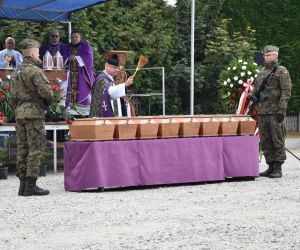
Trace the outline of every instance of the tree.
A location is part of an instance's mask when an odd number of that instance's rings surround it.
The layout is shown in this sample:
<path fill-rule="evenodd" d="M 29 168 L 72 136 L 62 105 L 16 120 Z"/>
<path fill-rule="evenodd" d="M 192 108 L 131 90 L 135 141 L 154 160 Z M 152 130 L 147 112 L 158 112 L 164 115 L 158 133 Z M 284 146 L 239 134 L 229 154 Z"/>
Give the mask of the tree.
<path fill-rule="evenodd" d="M 253 35 L 254 31 L 249 27 L 242 33 L 237 33 L 229 34 L 228 27 L 230 20 L 222 18 L 223 0 L 216 1 L 200 0 L 196 1 L 195 40 L 195 82 L 194 86 L 195 100 L 195 113 L 219 113 L 228 111 L 223 105 L 218 93 L 218 81 L 220 73 L 233 58 L 243 58 L 248 56 L 254 51 L 255 47 L 253 43 L 254 36 Z M 170 75 L 168 79 L 174 82 L 180 78 L 180 87 L 176 88 L 179 92 L 178 95 L 181 99 L 182 109 L 178 110 L 184 113 L 188 113 L 189 109 L 189 95 L 190 91 L 189 87 L 190 77 L 189 79 L 190 38 L 190 22 L 190 15 L 188 14 L 190 7 L 190 0 L 177 0 L 178 22 L 178 26 L 179 46 L 180 50 L 177 55 L 177 63 L 173 75 Z"/>
<path fill-rule="evenodd" d="M 74 28 L 81 27 L 84 31 L 84 37 L 93 44 L 96 66 L 96 71 L 100 71 L 104 63 L 100 61 L 100 57 L 106 52 L 112 49 L 111 42 L 116 46 L 118 50 L 130 50 L 136 53 L 128 59 L 127 67 L 135 68 L 139 55 L 143 54 L 149 58 L 148 67 L 164 66 L 167 72 L 173 62 L 173 55 L 177 50 L 177 37 L 174 7 L 168 5 L 162 0 L 153 0 L 149 1 L 135 0 L 133 1 L 113 1 L 84 10 L 74 14 L 72 18 Z M 147 71 L 146 73 L 137 73 L 134 89 L 135 93 L 161 92 L 160 82 L 161 82 L 161 71 Z M 161 105 L 157 104 L 152 108 L 153 114 L 162 114 L 162 109 Z M 148 100 L 141 99 L 142 107 L 148 107 Z M 141 114 L 148 114 L 146 111 Z M 162 99 L 156 101 L 160 103 Z"/>
<path fill-rule="evenodd" d="M 300 76 L 298 72 L 298 64 L 297 53 L 300 49 L 299 39 L 300 33 L 300 2 L 296 0 L 288 0 L 276 1 L 276 3 L 272 0 L 265 0 L 262 7 L 261 1 L 257 0 L 246 0 L 242 1 L 226 0 L 223 9 L 223 16 L 232 19 L 229 29 L 231 33 L 245 29 L 247 26 L 251 25 L 256 31 L 256 44 L 258 49 L 263 50 L 264 46 L 268 44 L 276 45 L 280 47 L 280 61 L 282 65 L 286 66 L 290 73 L 293 85 L 292 93 L 292 97 L 289 103 L 288 110 L 290 112 L 300 112 Z"/>

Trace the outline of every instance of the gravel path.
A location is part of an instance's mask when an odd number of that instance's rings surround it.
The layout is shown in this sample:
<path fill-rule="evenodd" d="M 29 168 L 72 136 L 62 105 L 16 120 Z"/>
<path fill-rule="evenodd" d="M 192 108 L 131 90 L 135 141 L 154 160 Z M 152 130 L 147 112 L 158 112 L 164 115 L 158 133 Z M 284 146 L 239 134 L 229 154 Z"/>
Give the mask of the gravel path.
<path fill-rule="evenodd" d="M 203 185 L 185 185 L 148 188 L 125 189 L 101 192 L 91 192 L 73 193 L 64 191 L 63 178 L 63 173 L 50 174 L 45 178 L 39 178 L 39 186 L 49 188 L 51 193 L 46 197 L 17 197 L 18 178 L 9 175 L 8 180 L 0 180 L 0 250 L 13 249 L 102 249 L 238 249 L 300 249 L 300 163 L 288 153 L 288 159 L 284 167 L 284 178 L 280 179 L 258 178 L 254 181 L 211 183 Z M 264 161 L 260 164 L 263 171 L 266 167 Z M 299 158 L 300 150 L 293 150 Z"/>

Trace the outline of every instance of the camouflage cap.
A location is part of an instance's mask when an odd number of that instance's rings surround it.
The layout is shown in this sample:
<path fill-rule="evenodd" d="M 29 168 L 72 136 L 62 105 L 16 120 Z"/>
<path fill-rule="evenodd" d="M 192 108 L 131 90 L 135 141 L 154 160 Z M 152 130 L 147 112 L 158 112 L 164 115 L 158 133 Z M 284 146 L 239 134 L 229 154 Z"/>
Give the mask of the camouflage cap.
<path fill-rule="evenodd" d="M 272 45 L 268 45 L 264 48 L 264 52 L 266 53 L 271 52 L 275 52 L 273 51 L 278 52 L 279 52 L 279 48 L 276 46 Z"/>
<path fill-rule="evenodd" d="M 36 48 L 40 48 L 40 43 L 37 41 L 33 39 L 24 39 L 21 43 L 22 49 L 25 49 L 23 50 L 27 49 Z"/>

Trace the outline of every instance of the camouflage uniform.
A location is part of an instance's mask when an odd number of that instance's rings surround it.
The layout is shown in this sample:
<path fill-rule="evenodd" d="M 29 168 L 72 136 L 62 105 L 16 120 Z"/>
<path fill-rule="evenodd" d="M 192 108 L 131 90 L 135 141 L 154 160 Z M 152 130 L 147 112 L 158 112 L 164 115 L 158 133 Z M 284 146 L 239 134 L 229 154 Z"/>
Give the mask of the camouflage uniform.
<path fill-rule="evenodd" d="M 278 65 L 277 61 L 265 65 L 265 66 L 258 75 L 255 81 L 254 94 L 258 91 L 263 81 L 272 71 L 273 67 L 277 68 L 275 72 L 271 75 L 265 88 L 262 92 L 265 96 L 264 101 L 260 101 L 258 104 L 258 121 L 260 133 L 260 142 L 267 164 L 271 165 L 277 161 L 280 165 L 280 169 L 282 163 L 285 161 L 286 157 L 284 145 L 285 141 L 284 139 L 286 131 L 283 117 L 286 115 L 287 106 L 291 93 L 291 88 L 292 86 L 289 74 L 286 68 Z M 272 51 L 276 51 L 277 47 L 271 46 L 267 46 L 265 52 L 269 52 L 268 47 Z"/>
<path fill-rule="evenodd" d="M 39 175 L 39 165 L 42 152 L 44 148 L 45 138 L 45 100 L 50 102 L 53 98 L 53 94 L 48 80 L 42 70 L 36 65 L 36 61 L 31 57 L 24 57 L 23 64 L 12 74 L 10 92 L 10 104 L 15 107 L 16 127 L 16 134 L 18 151 L 17 158 L 17 176 L 21 179 L 28 177 L 37 179 Z M 35 40 L 27 39 L 33 41 Z"/>

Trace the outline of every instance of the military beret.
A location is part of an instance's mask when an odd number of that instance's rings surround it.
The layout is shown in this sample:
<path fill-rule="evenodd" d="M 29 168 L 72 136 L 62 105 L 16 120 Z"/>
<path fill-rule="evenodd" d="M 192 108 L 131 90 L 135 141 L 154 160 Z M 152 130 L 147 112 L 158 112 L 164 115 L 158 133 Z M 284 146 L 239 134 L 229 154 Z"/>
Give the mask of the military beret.
<path fill-rule="evenodd" d="M 40 43 L 37 41 L 33 39 L 24 39 L 21 43 L 22 49 L 25 49 L 23 50 L 27 49 L 36 48 L 40 48 Z"/>
<path fill-rule="evenodd" d="M 264 49 L 265 54 L 266 53 L 270 52 L 274 52 L 275 50 L 275 52 L 279 52 L 279 48 L 276 46 L 271 45 L 267 45 Z"/>

